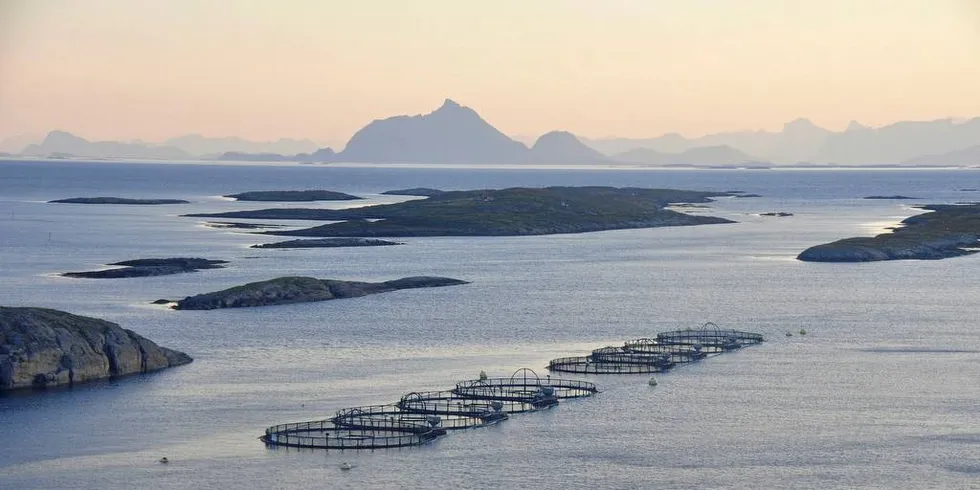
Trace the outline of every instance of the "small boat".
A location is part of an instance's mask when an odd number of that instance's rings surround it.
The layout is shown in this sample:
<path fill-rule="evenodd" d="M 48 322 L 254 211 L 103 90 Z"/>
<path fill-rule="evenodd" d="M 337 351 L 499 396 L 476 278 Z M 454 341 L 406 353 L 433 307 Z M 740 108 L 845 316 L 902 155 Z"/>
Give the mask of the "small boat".
<path fill-rule="evenodd" d="M 347 471 L 353 468 L 353 465 L 349 462 L 342 462 L 339 466 L 341 470 Z"/>
<path fill-rule="evenodd" d="M 792 337 L 793 335 L 793 333 L 791 332 L 786 332 L 786 337 Z"/>
<path fill-rule="evenodd" d="M 162 457 L 158 462 L 162 464 L 166 464 L 170 462 L 169 461 L 167 457 Z"/>
<path fill-rule="evenodd" d="M 806 329 L 800 329 L 799 334 L 802 335 L 806 335 L 807 333 Z"/>
<path fill-rule="evenodd" d="M 648 384 L 651 386 L 657 386 L 658 384 L 657 380 L 654 378 L 652 376 L 648 382 Z"/>

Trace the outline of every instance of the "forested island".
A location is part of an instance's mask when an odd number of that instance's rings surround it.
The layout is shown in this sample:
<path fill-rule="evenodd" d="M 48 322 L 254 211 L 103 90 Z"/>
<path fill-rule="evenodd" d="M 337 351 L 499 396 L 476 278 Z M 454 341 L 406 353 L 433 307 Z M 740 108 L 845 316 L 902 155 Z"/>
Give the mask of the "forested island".
<path fill-rule="evenodd" d="M 421 236 L 504 236 L 576 233 L 620 229 L 727 223 L 733 222 L 724 218 L 690 215 L 666 209 L 672 203 L 703 203 L 720 196 L 735 196 L 731 193 L 662 189 L 595 187 L 550 187 L 546 188 L 516 188 L 442 192 L 423 199 L 390 204 L 336 210 L 301 208 L 279 208 L 219 213 L 190 214 L 186 216 L 219 218 L 326 220 L 339 222 L 298 230 L 273 230 L 264 233 L 276 235 L 317 237 L 398 237 Z"/>
<path fill-rule="evenodd" d="M 934 260 L 960 256 L 975 253 L 980 235 L 980 204 L 963 205 L 928 205 L 919 207 L 930 212 L 909 217 L 901 222 L 903 226 L 877 236 L 848 238 L 808 248 L 797 256 L 798 260 L 821 262 L 856 262 L 909 259 Z"/>

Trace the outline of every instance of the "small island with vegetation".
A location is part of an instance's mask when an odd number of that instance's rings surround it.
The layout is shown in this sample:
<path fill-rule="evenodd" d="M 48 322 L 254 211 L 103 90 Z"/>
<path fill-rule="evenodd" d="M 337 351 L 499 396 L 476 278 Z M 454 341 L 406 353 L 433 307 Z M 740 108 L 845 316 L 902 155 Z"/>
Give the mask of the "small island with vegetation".
<path fill-rule="evenodd" d="M 608 230 L 727 223 L 732 220 L 717 217 L 689 215 L 665 208 L 674 203 L 709 203 L 713 197 L 732 196 L 732 193 L 662 189 L 595 187 L 549 187 L 545 188 L 512 188 L 496 190 L 447 191 L 427 198 L 391 204 L 342 209 L 279 208 L 219 213 L 192 214 L 186 216 L 219 218 L 324 220 L 339 222 L 298 230 L 276 230 L 264 232 L 272 235 L 319 237 L 399 237 L 422 236 L 509 236 L 591 232 Z"/>
<path fill-rule="evenodd" d="M 378 239 L 351 237 L 342 237 L 338 238 L 308 239 L 300 239 L 253 245 L 250 248 L 271 249 L 315 248 L 357 247 L 402 245 L 405 243 Z"/>
<path fill-rule="evenodd" d="M 871 200 L 917 200 L 921 198 L 907 196 L 903 195 L 873 195 L 871 196 L 867 196 L 862 199 Z"/>
<path fill-rule="evenodd" d="M 323 301 L 337 299 L 350 298 L 404 289 L 438 287 L 468 284 L 468 282 L 456 279 L 440 277 L 418 276 L 376 283 L 367 282 L 320 279 L 309 277 L 282 277 L 265 281 L 255 282 L 219 291 L 187 297 L 173 303 L 172 308 L 179 310 L 204 310 L 275 305 Z M 164 300 L 157 300 L 163 304 Z"/>
<path fill-rule="evenodd" d="M 189 201 L 177 199 L 137 199 L 114 197 L 76 197 L 71 198 L 48 201 L 50 203 L 87 204 L 114 204 L 137 205 L 155 205 L 178 204 L 187 204 Z"/>
<path fill-rule="evenodd" d="M 204 269 L 222 268 L 228 261 L 199 258 L 155 258 L 151 259 L 137 259 L 111 263 L 105 265 L 121 266 L 117 268 L 93 271 L 77 272 L 67 272 L 60 275 L 65 277 L 106 279 L 156 276 L 192 272 Z"/>
<path fill-rule="evenodd" d="M 344 193 L 326 190 L 303 190 L 299 191 L 252 191 L 222 196 L 240 201 L 267 201 L 290 202 L 331 201 L 346 200 L 358 200 L 364 198 Z"/>
<path fill-rule="evenodd" d="M 975 253 L 980 237 L 980 204 L 962 205 L 928 205 L 919 207 L 930 212 L 913 216 L 902 221 L 903 226 L 877 236 L 848 238 L 808 248 L 797 256 L 798 260 L 821 262 L 856 262 L 909 259 L 932 260 L 956 257 Z"/>
<path fill-rule="evenodd" d="M 0 392 L 19 389 L 51 387 L 154 371 L 190 363 L 193 359 L 185 353 L 161 347 L 147 339 L 114 323 L 95 318 L 80 316 L 57 310 L 31 307 L 0 307 Z"/>
<path fill-rule="evenodd" d="M 208 222 L 204 222 L 204 226 L 212 228 L 229 229 L 261 229 L 280 228 L 286 226 L 281 224 L 250 223 L 242 222 L 211 221 L 210 221 Z"/>
<path fill-rule="evenodd" d="M 446 192 L 438 189 L 420 187 L 418 188 L 391 190 L 382 192 L 381 194 L 386 195 L 420 196 L 425 197 L 430 197 L 442 194 Z"/>

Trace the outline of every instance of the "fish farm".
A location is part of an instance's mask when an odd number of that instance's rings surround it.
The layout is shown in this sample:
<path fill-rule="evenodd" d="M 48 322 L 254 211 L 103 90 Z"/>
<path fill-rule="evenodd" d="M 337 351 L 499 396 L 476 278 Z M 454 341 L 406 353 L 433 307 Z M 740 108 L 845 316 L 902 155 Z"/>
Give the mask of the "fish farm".
<path fill-rule="evenodd" d="M 698 361 L 710 355 L 714 355 L 748 346 L 762 343 L 764 339 L 761 334 L 734 330 L 722 329 L 712 322 L 708 322 L 698 329 L 686 329 L 659 333 L 655 339 L 645 338 L 628 341 L 621 346 L 612 346 L 595 349 L 590 355 L 558 358 L 550 361 L 548 367 L 549 371 L 582 374 L 647 374 L 664 372 L 679 364 Z"/>
<path fill-rule="evenodd" d="M 483 372 L 477 380 L 460 381 L 452 390 L 409 393 L 393 404 L 363 406 L 341 409 L 330 419 L 298 423 L 276 425 L 268 428 L 260 439 L 269 446 L 321 449 L 373 449 L 415 446 L 430 442 L 450 431 L 491 425 L 508 419 L 511 413 L 529 412 L 554 407 L 561 399 L 580 398 L 599 393 L 596 385 L 590 382 L 546 377 L 542 379 L 531 369 L 522 367 L 506 378 L 489 378 Z"/>
<path fill-rule="evenodd" d="M 277 425 L 268 428 L 260 438 L 269 447 L 281 446 L 297 448 L 355 450 L 408 447 L 426 444 L 452 431 L 489 426 L 507 420 L 510 414 L 532 412 L 557 406 L 560 400 L 588 397 L 600 392 L 592 382 L 546 376 L 542 378 L 530 368 L 520 368 L 509 377 L 491 378 L 481 371 L 479 379 L 460 381 L 450 390 L 408 393 L 395 403 L 354 407 L 338 410 L 331 419 Z M 664 372 L 679 364 L 696 362 L 711 356 L 765 342 L 761 334 L 721 328 L 709 321 L 698 329 L 686 329 L 659 333 L 655 338 L 643 338 L 627 341 L 623 345 L 597 348 L 587 356 L 565 357 L 550 361 L 547 367 L 551 372 L 586 374 L 644 374 Z M 654 387 L 657 383 L 651 379 L 649 384 Z"/>

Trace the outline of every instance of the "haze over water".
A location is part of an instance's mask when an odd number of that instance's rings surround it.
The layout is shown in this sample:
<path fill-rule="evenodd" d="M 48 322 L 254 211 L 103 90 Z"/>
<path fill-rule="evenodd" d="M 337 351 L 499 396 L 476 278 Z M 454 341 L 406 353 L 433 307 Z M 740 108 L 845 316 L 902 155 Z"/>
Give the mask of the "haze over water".
<path fill-rule="evenodd" d="M 978 170 L 690 170 L 426 168 L 366 166 L 250 166 L 0 161 L 0 292 L 5 305 L 49 307 L 114 321 L 160 344 L 190 353 L 196 362 L 164 372 L 32 396 L 0 396 L 0 425 L 6 442 L 0 454 L 0 488 L 394 488 L 692 488 L 971 488 L 979 475 L 980 426 L 976 406 L 980 358 L 974 285 L 980 264 L 975 255 L 945 260 L 839 264 L 803 263 L 794 258 L 804 247 L 845 237 L 874 234 L 917 212 L 907 204 L 977 200 Z M 734 219 L 736 224 L 529 237 L 477 238 L 410 238 L 397 247 L 257 251 L 246 247 L 270 238 L 201 226 L 203 220 L 179 214 L 266 207 L 220 199 L 220 195 L 249 190 L 324 188 L 366 196 L 369 203 L 397 200 L 378 192 L 421 185 L 449 190 L 518 186 L 603 185 L 746 191 L 763 198 L 721 199 L 693 212 Z M 706 322 L 765 334 L 769 342 L 659 374 L 659 387 L 648 387 L 646 376 L 587 376 L 604 391 L 591 399 L 564 402 L 550 411 L 518 415 L 494 427 L 457 432 L 421 448 L 354 453 L 267 449 L 257 438 L 269 424 L 326 418 L 342 407 L 395 401 L 409 391 L 445 389 L 482 371 L 502 377 L 525 365 L 544 375 L 547 360 L 678 328 L 697 327 Z M 174 311 L 147 303 L 158 298 L 176 298 L 284 275 L 382 281 L 410 275 L 441 275 L 473 282 L 459 287 L 404 291 L 331 302 L 211 311 Z M 116 280 L 79 280 L 54 275 L 126 259 L 191 255 L 231 261 L 228 268 L 180 275 Z M 44 203 L 50 199 L 97 195 L 188 199 L 193 204 L 168 206 L 75 206 Z M 921 196 L 921 201 L 864 201 L 863 195 Z M 784 218 L 758 216 L 772 210 L 794 213 Z M 342 460 L 356 464 L 352 472 L 339 471 Z M 784 336 L 805 327 L 809 335 Z"/>

